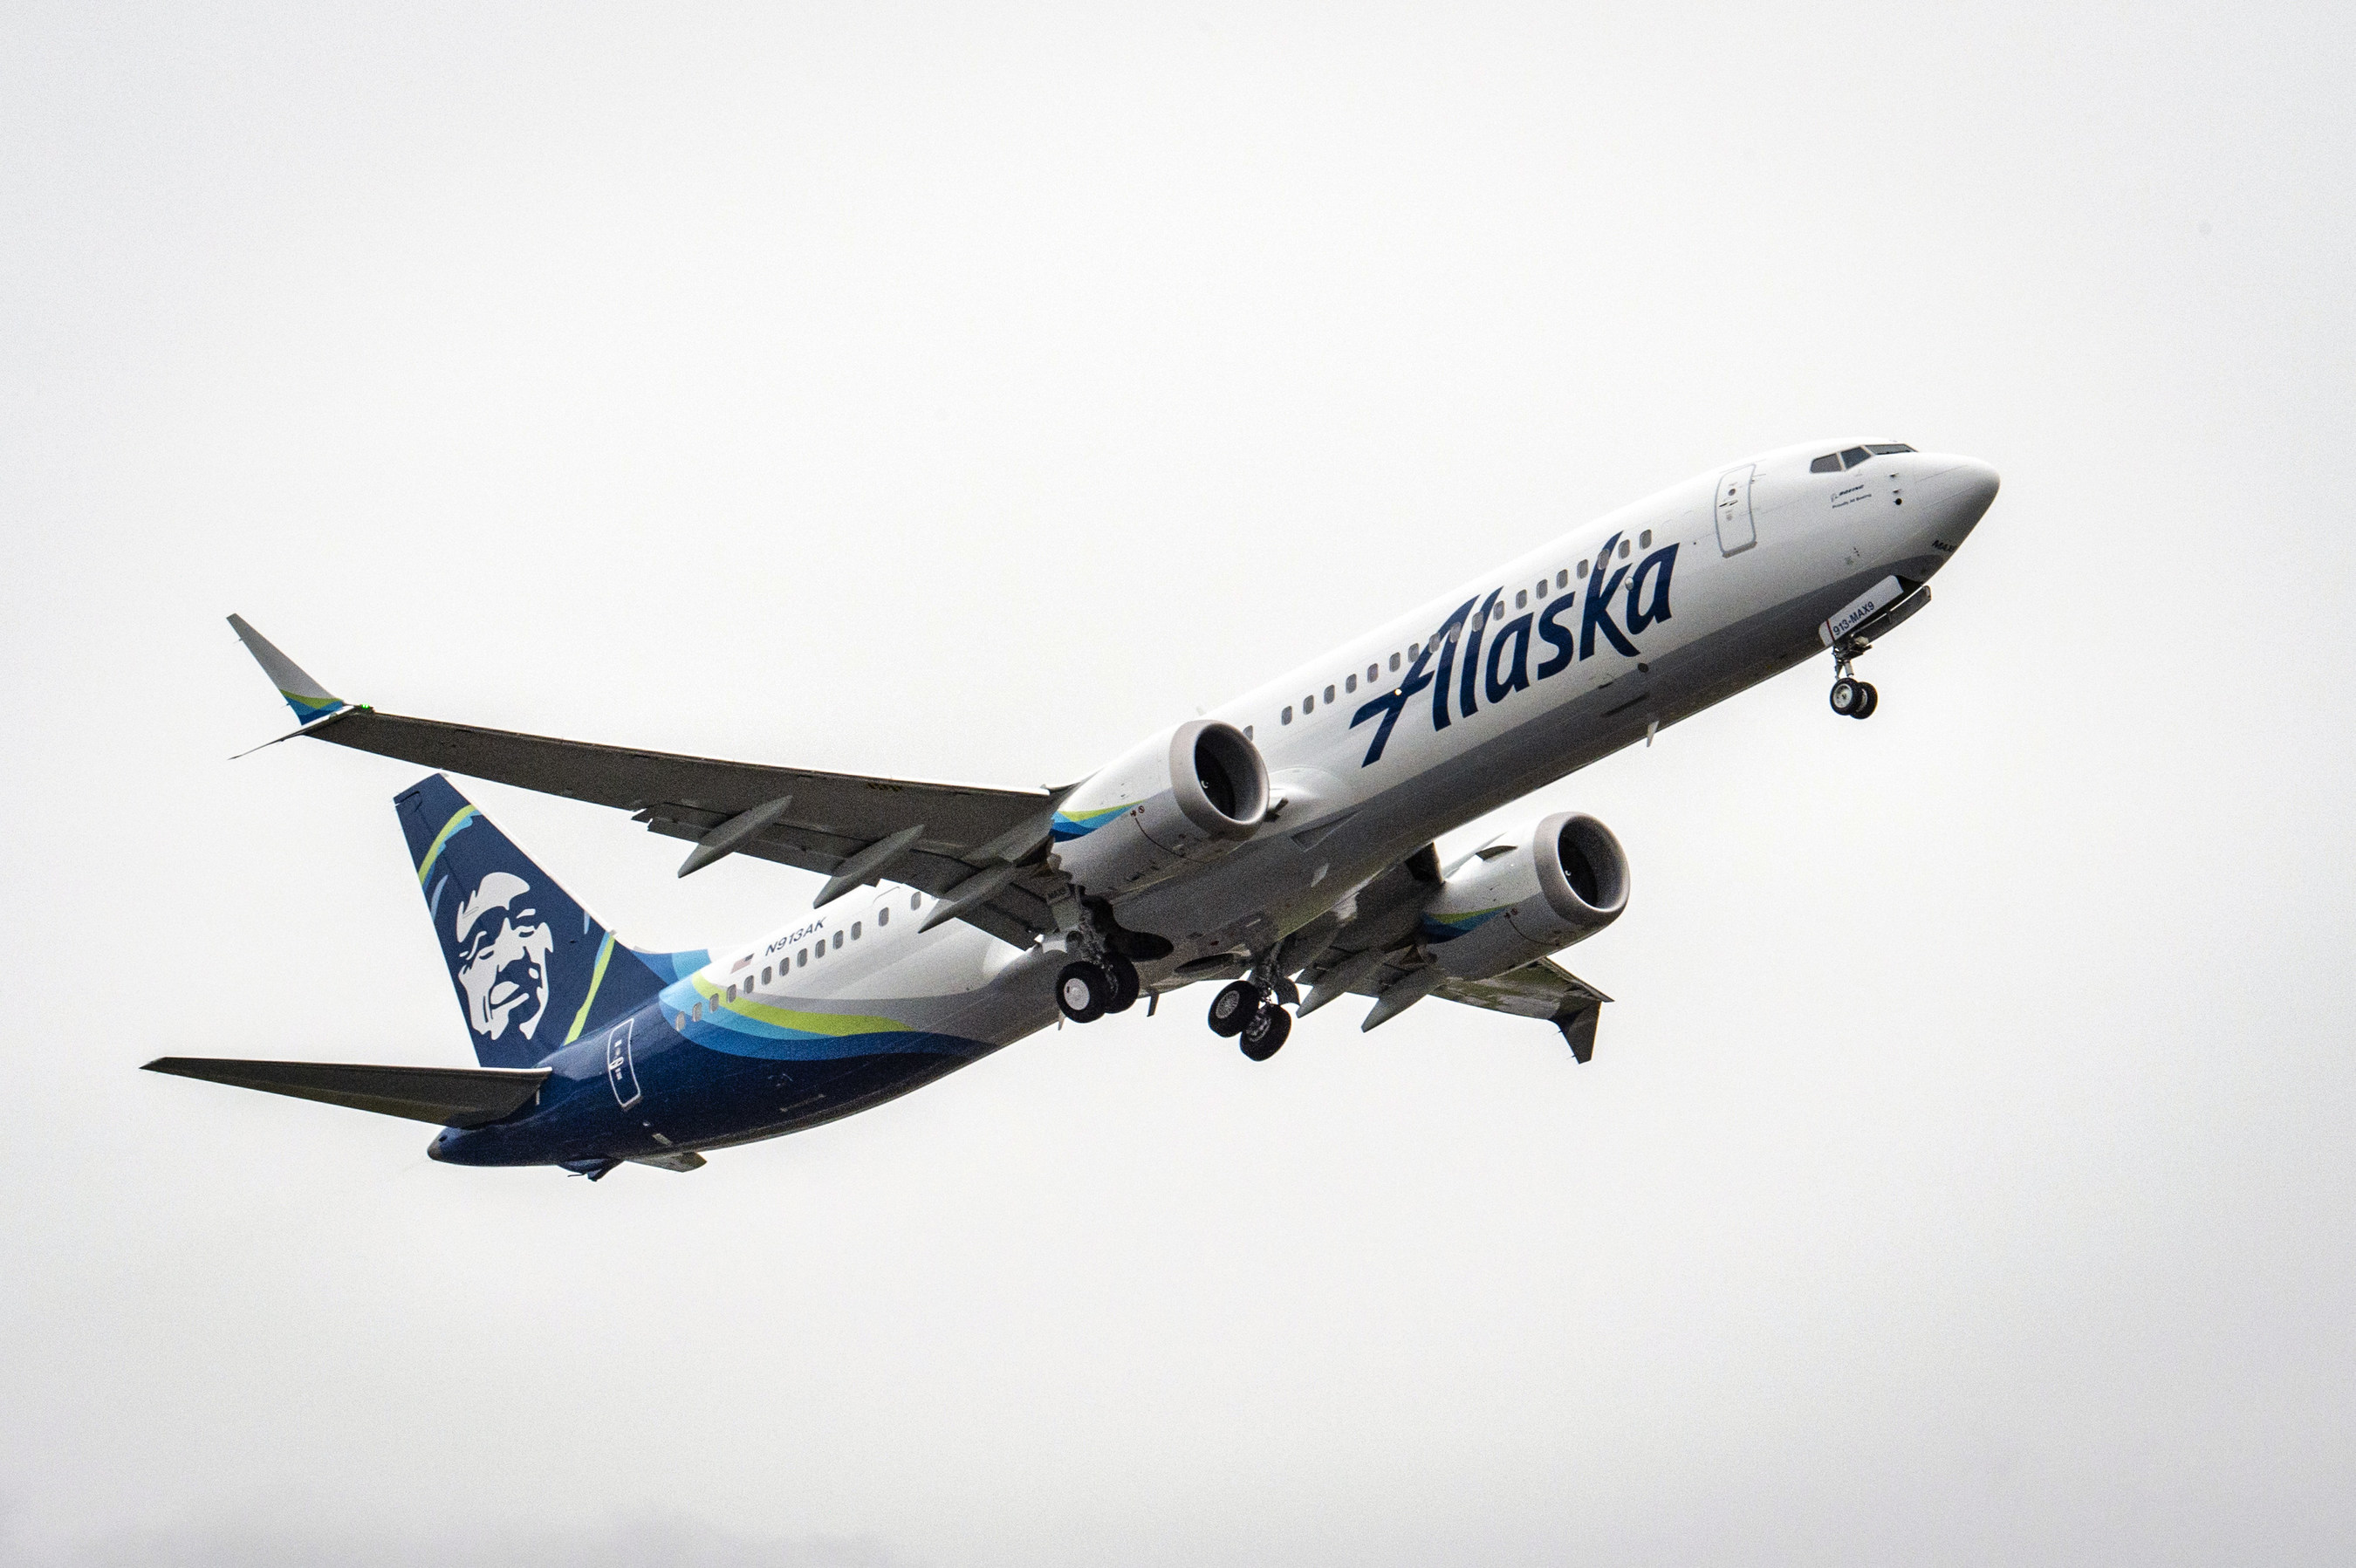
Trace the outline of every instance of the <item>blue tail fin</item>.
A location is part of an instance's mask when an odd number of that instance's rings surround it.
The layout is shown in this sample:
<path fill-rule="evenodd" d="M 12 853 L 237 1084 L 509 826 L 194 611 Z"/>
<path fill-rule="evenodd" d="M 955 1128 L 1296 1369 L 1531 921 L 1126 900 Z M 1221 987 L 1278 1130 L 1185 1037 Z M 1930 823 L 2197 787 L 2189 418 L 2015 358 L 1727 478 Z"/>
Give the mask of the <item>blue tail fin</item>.
<path fill-rule="evenodd" d="M 482 1067 L 530 1068 L 566 1044 L 647 1003 L 689 960 L 689 972 L 704 960 L 701 954 L 638 954 L 617 940 L 437 773 L 396 798 L 396 808 L 423 895 Z"/>

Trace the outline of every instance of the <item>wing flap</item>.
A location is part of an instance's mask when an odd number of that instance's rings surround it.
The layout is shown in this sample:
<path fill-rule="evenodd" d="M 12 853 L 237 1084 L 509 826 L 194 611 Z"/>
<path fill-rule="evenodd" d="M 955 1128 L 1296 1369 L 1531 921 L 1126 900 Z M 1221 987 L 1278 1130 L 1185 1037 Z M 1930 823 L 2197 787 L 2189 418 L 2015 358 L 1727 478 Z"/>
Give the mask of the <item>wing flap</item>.
<path fill-rule="evenodd" d="M 1537 959 L 1484 981 L 1445 980 L 1430 993 L 1450 1001 L 1505 1014 L 1555 1023 L 1579 1063 L 1590 1061 L 1601 1005 L 1612 999 L 1546 958 Z"/>
<path fill-rule="evenodd" d="M 498 1121 L 530 1102 L 552 1072 L 549 1069 L 441 1069 L 361 1064 L 321 1063 L 167 1057 L 144 1064 L 146 1070 L 220 1083 L 433 1123 L 470 1127 Z"/>

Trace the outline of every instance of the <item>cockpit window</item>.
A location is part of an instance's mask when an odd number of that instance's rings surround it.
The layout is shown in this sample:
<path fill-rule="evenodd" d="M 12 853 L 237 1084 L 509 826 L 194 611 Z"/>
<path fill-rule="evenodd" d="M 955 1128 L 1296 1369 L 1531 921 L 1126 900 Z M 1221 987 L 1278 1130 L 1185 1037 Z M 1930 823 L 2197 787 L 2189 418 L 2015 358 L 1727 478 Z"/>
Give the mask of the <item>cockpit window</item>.
<path fill-rule="evenodd" d="M 1917 450 L 1907 444 L 1876 444 L 1869 446 L 1849 448 L 1836 454 L 1827 454 L 1815 458 L 1809 467 L 1812 473 L 1833 473 L 1855 467 L 1872 456 L 1913 452 Z"/>

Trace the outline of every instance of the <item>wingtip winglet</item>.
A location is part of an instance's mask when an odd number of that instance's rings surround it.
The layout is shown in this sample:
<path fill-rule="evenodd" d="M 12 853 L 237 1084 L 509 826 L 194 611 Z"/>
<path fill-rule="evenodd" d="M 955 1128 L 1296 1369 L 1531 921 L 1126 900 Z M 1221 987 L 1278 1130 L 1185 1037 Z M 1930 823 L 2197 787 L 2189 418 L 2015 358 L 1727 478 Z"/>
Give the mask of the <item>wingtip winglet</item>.
<path fill-rule="evenodd" d="M 294 712 L 300 725 L 306 725 L 339 712 L 351 705 L 329 692 L 241 618 L 233 613 L 227 618 L 230 627 Z"/>

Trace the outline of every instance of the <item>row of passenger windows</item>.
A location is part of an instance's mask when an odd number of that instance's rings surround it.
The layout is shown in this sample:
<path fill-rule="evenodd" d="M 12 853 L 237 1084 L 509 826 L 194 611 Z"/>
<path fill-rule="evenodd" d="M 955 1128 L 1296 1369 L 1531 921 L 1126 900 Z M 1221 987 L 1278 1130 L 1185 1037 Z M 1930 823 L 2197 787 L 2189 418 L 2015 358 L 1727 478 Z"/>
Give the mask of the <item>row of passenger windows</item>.
<path fill-rule="evenodd" d="M 1363 678 L 1368 690 L 1376 688 L 1386 668 L 1394 674 L 1403 669 L 1403 654 L 1393 650 L 1386 662 L 1369 663 Z M 1574 578 L 1584 579 L 1591 570 L 1590 562 L 1582 558 L 1574 567 L 1557 571 L 1551 582 L 1552 591 L 1568 590 Z M 1298 707 L 1303 718 L 1316 711 L 1321 701 L 1330 706 L 1337 701 L 1337 686 L 1328 683 L 1321 692 L 1304 695 Z M 1512 609 L 1518 611 L 1528 607 L 1533 596 L 1541 601 L 1549 596 L 1549 580 L 1541 576 L 1532 588 L 1515 591 Z M 1355 693 L 1360 688 L 1360 677 L 1355 672 L 1344 677 L 1338 687 L 1338 694 Z M 1650 550 L 1654 532 L 1647 529 L 1640 533 L 1633 548 Z M 1502 599 L 1492 607 L 1491 620 L 1504 620 L 1509 613 Z M 1404 660 L 1413 660 L 1422 650 L 1422 644 L 1410 642 L 1404 652 Z M 1280 710 L 1280 723 L 1288 725 L 1294 722 L 1295 707 L 1289 705 Z M 1616 552 L 1617 558 L 1627 559 L 1633 552 L 1630 541 L 1622 539 Z M 1245 733 L 1249 739 L 1253 732 L 1248 725 Z"/>
<path fill-rule="evenodd" d="M 1821 456 L 1812 461 L 1810 467 L 1812 473 L 1839 472 L 1853 467 L 1873 456 L 1912 452 L 1916 449 L 1906 444 L 1891 443 L 1852 447 L 1837 453 Z"/>
<path fill-rule="evenodd" d="M 830 940 L 822 937 L 814 946 L 798 950 L 792 959 L 762 967 L 758 983 L 766 987 L 795 968 L 807 967 L 813 958 L 823 959 L 829 950 L 842 950 L 847 939 L 854 942 L 862 936 L 862 922 L 853 921 L 847 932 L 838 929 Z M 687 1013 L 677 1016 L 675 1023 L 682 1030 L 688 1023 L 716 1015 L 725 1003 L 733 1003 L 753 992 L 752 981 L 728 983 L 723 996 L 697 1002 Z M 873 918 L 879 928 L 889 926 L 892 908 L 887 905 L 877 908 Z M 907 905 L 911 911 L 921 909 L 923 894 L 912 892 Z"/>

